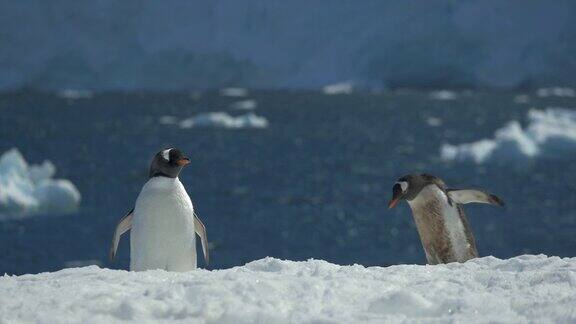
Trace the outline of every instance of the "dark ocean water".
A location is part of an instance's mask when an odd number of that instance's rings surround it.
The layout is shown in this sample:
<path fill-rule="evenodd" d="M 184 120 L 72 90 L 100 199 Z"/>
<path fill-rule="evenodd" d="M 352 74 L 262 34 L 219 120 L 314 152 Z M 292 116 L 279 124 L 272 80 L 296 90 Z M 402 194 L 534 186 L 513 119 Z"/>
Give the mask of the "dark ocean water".
<path fill-rule="evenodd" d="M 83 264 L 97 263 L 104 267 L 128 269 L 130 241 L 126 235 L 121 242 L 118 260 L 112 264 L 107 261 L 107 252 L 116 222 L 133 204 L 147 176 L 148 165 L 154 153 L 165 147 L 176 146 L 187 152 L 193 161 L 180 176 L 207 228 L 211 244 L 212 268 L 228 268 L 267 256 L 296 260 L 314 258 L 342 264 L 384 265 L 426 262 L 408 206 L 403 204 L 391 211 L 385 207 L 397 177 L 414 172 L 429 172 L 441 177 L 452 187 L 481 187 L 498 194 L 508 203 L 505 208 L 469 204 L 466 209 L 477 239 L 480 253 L 505 258 L 525 253 L 576 256 L 576 165 L 574 157 L 536 161 L 521 165 L 476 165 L 469 163 L 447 163 L 440 160 L 438 152 L 442 143 L 463 143 L 493 136 L 493 132 L 512 119 L 524 122 L 528 108 L 562 107 L 576 108 L 575 98 L 533 98 L 529 104 L 514 104 L 515 93 L 468 93 L 449 101 L 431 100 L 427 93 L 407 92 L 326 96 L 319 92 L 255 91 L 248 96 L 258 102 L 257 113 L 268 118 L 270 125 L 268 129 L 183 129 L 158 123 L 161 116 L 168 115 L 184 118 L 206 111 L 231 111 L 227 107 L 238 98 L 221 97 L 217 92 L 208 92 L 199 97 L 186 93 L 99 93 L 90 98 L 73 100 L 46 93 L 22 91 L 0 95 L 0 153 L 16 146 L 30 163 L 38 163 L 48 158 L 57 166 L 57 178 L 71 179 L 82 193 L 82 206 L 76 214 L 61 216 L 36 216 L 24 219 L 0 222 L 0 273 L 18 274 L 57 270 L 79 261 Z M 427 122 L 430 117 L 440 119 L 443 125 L 434 127 Z"/>

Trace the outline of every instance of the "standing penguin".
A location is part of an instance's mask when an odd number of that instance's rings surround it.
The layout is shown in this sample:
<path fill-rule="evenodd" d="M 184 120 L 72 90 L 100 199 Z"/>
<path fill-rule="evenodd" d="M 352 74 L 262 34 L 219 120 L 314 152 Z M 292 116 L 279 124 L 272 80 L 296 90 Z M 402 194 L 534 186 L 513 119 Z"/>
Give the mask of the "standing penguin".
<path fill-rule="evenodd" d="M 428 264 L 437 264 L 453 262 L 464 262 L 478 256 L 475 240 L 462 205 L 473 202 L 504 206 L 504 202 L 495 195 L 480 190 L 470 189 L 448 189 L 442 180 L 434 176 L 426 174 L 412 174 L 399 178 L 393 187 L 393 195 L 387 207 L 392 208 L 401 200 L 406 200 L 411 208 L 416 225 L 426 256 Z"/>
<path fill-rule="evenodd" d="M 113 238 L 110 253 L 111 261 L 115 256 L 121 235 L 131 229 L 130 270 L 135 271 L 158 269 L 183 272 L 195 269 L 197 264 L 195 233 L 200 236 L 205 260 L 208 265 L 209 260 L 207 235 L 205 227 L 195 213 L 192 202 L 178 176 L 183 167 L 191 162 L 179 149 L 171 148 L 157 153 L 153 159 L 149 173 L 149 179 L 142 189 L 136 201 L 135 208 L 124 216 L 117 225 Z"/>

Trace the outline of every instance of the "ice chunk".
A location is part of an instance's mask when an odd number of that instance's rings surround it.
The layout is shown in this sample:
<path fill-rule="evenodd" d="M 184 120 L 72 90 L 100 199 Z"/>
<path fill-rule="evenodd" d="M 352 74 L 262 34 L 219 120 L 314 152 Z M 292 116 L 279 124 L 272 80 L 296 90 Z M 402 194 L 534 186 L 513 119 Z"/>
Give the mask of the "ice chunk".
<path fill-rule="evenodd" d="M 223 96 L 232 97 L 243 97 L 247 95 L 248 94 L 248 90 L 243 88 L 231 87 L 229 88 L 224 88 L 220 90 L 220 94 Z"/>
<path fill-rule="evenodd" d="M 517 121 L 512 121 L 502 128 L 496 131 L 494 139 L 486 139 L 471 143 L 456 145 L 444 144 L 441 148 L 440 154 L 443 160 L 458 161 L 470 160 L 480 164 L 491 160 L 503 162 L 509 162 L 539 158 L 560 158 L 573 156 L 576 152 L 576 111 L 560 108 L 549 108 L 543 111 L 533 109 L 528 112 L 528 126 L 524 130 Z"/>
<path fill-rule="evenodd" d="M 443 123 L 442 119 L 437 117 L 435 117 L 431 116 L 427 118 L 426 121 L 427 124 L 432 127 L 438 127 L 442 125 Z"/>
<path fill-rule="evenodd" d="M 173 116 L 169 116 L 168 115 L 160 117 L 159 122 L 164 125 L 169 125 L 176 124 L 178 120 L 177 119 L 177 118 Z"/>
<path fill-rule="evenodd" d="M 445 160 L 454 160 L 458 161 L 465 160 L 471 160 L 477 163 L 482 163 L 490 157 L 496 146 L 495 141 L 491 140 L 482 140 L 473 143 L 457 145 L 444 144 L 441 148 L 441 157 Z"/>
<path fill-rule="evenodd" d="M 179 122 L 179 126 L 182 128 L 205 127 L 216 127 L 233 129 L 248 128 L 268 128 L 268 122 L 266 118 L 253 113 L 249 113 L 235 117 L 225 112 L 212 112 L 210 113 L 206 113 L 185 119 Z"/>
<path fill-rule="evenodd" d="M 81 198 L 79 191 L 70 181 L 62 179 L 52 179 L 56 171 L 55 166 L 49 161 L 45 161 L 40 165 L 29 165 L 18 150 L 14 148 L 0 155 L 0 219 L 16 218 L 38 214 L 63 214 L 75 211 L 79 205 Z"/>
<path fill-rule="evenodd" d="M 563 97 L 576 97 L 576 91 L 573 89 L 565 87 L 553 87 L 549 88 L 541 88 L 536 91 L 537 96 L 542 97 L 548 97 L 552 96 Z"/>
<path fill-rule="evenodd" d="M 515 102 L 513 103 L 522 104 L 527 104 L 530 102 L 530 98 L 528 95 L 524 94 L 519 94 L 521 95 L 516 95 L 513 100 Z"/>
<path fill-rule="evenodd" d="M 252 110 L 256 109 L 257 105 L 257 103 L 255 100 L 251 99 L 247 100 L 244 100 L 235 102 L 230 105 L 230 106 L 232 109 L 241 110 Z"/>
<path fill-rule="evenodd" d="M 57 94 L 62 98 L 74 100 L 77 99 L 87 99 L 92 98 L 93 95 L 91 91 L 87 90 L 68 89 L 64 89 Z"/>
<path fill-rule="evenodd" d="M 324 94 L 329 95 L 345 94 L 349 94 L 353 92 L 354 86 L 351 82 L 340 82 L 342 83 L 338 83 L 330 85 L 325 86 L 322 90 L 323 90 Z"/>
<path fill-rule="evenodd" d="M 457 94 L 455 92 L 447 90 L 438 90 L 440 91 L 435 91 L 430 93 L 430 98 L 436 100 L 453 100 L 457 98 Z"/>

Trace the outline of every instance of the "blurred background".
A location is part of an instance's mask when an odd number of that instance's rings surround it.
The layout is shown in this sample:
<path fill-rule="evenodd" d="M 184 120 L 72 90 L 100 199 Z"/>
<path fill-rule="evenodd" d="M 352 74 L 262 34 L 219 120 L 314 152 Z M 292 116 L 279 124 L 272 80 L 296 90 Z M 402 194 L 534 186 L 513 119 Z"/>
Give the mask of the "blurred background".
<path fill-rule="evenodd" d="M 187 153 L 193 162 L 180 174 L 198 213 L 207 226 L 212 258 L 210 269 L 227 268 L 267 256 L 294 260 L 321 259 L 340 264 L 384 265 L 426 262 L 409 208 L 405 203 L 390 211 L 386 206 L 395 180 L 408 173 L 427 172 L 443 178 L 450 187 L 484 188 L 503 197 L 508 206 L 466 205 L 481 254 L 506 258 L 524 253 L 574 256 L 576 244 L 576 3 L 572 1 L 263 1 L 39 1 L 1 0 L 0 5 L 0 274 L 34 273 L 90 264 L 127 270 L 129 261 L 129 235 L 124 236 L 115 264 L 106 260 L 115 223 L 132 207 L 146 178 L 149 164 L 156 151 L 175 146 Z"/>

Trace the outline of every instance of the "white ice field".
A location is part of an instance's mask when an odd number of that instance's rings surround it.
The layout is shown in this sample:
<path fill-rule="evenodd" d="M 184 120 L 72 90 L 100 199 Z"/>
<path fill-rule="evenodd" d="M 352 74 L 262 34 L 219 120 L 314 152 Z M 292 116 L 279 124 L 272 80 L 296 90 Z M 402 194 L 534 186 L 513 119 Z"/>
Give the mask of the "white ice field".
<path fill-rule="evenodd" d="M 0 323 L 106 323 L 129 322 L 145 323 L 168 322 L 191 323 L 393 323 L 404 322 L 465 323 L 576 322 L 576 258 L 562 258 L 539 255 L 524 255 L 506 260 L 489 257 L 472 260 L 463 264 L 455 263 L 444 265 L 398 265 L 386 267 L 342 266 L 319 260 L 299 262 L 278 260 L 270 257 L 229 269 L 211 271 L 200 269 L 185 273 L 177 273 L 161 271 L 133 272 L 105 269 L 94 266 L 66 269 L 56 272 L 31 275 L 0 277 Z"/>

